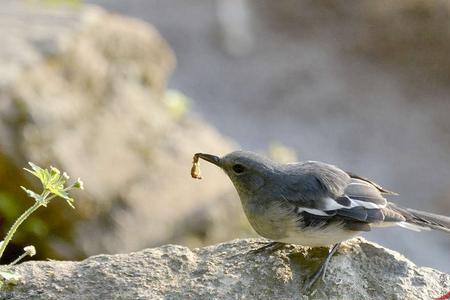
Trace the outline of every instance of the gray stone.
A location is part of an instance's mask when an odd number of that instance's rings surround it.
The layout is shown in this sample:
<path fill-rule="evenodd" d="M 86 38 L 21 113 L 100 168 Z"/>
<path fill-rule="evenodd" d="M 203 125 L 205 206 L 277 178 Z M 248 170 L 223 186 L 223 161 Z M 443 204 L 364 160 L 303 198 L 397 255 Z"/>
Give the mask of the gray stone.
<path fill-rule="evenodd" d="M 347 242 L 332 259 L 325 280 L 309 297 L 301 293 L 302 282 L 320 263 L 327 252 L 325 248 L 313 249 L 297 246 L 291 246 L 274 253 L 246 254 L 249 250 L 259 247 L 263 241 L 258 239 L 236 240 L 204 248 L 191 249 L 173 244 L 128 254 L 106 255 L 97 255 L 80 262 L 58 261 L 44 262 L 40 261 L 23 263 L 15 268 L 23 277 L 18 285 L 10 287 L 8 291 L 0 292 L 0 299 L 186 299 L 397 299 L 431 299 L 442 295 L 450 290 L 450 276 L 429 268 L 418 267 L 398 253 L 359 238 Z"/>

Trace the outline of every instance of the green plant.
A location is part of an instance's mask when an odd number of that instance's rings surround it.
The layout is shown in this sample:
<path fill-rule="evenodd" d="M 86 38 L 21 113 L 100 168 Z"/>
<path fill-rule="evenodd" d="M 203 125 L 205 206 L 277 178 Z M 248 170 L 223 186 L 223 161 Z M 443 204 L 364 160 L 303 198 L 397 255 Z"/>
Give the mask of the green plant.
<path fill-rule="evenodd" d="M 31 169 L 24 169 L 39 179 L 42 185 L 43 189 L 40 194 L 24 187 L 20 187 L 27 193 L 27 195 L 35 200 L 35 203 L 16 220 L 8 232 L 5 238 L 0 243 L 0 260 L 7 246 L 12 239 L 15 233 L 21 224 L 35 211 L 41 206 L 46 207 L 52 199 L 59 197 L 65 200 L 70 207 L 74 208 L 74 199 L 69 196 L 69 191 L 76 189 L 83 189 L 83 182 L 79 179 L 70 185 L 66 186 L 69 177 L 65 172 L 61 173 L 57 168 L 51 167 L 48 169 L 44 169 L 30 162 Z M 10 264 L 6 265 L 0 265 L 0 288 L 6 284 L 15 284 L 20 278 L 20 276 L 11 271 L 10 267 L 14 265 L 27 256 L 33 256 L 36 252 L 35 248 L 31 245 L 24 248 L 24 253 Z"/>

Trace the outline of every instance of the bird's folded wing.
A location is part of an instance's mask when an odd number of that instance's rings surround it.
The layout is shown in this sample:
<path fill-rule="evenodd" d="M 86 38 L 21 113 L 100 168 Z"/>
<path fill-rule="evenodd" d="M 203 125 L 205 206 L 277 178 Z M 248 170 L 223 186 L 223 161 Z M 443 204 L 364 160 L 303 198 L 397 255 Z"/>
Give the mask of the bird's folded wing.
<path fill-rule="evenodd" d="M 283 195 L 286 200 L 295 205 L 298 213 L 305 213 L 323 217 L 340 217 L 344 220 L 355 221 L 369 223 L 394 222 L 400 222 L 405 220 L 400 214 L 393 213 L 387 205 L 387 201 L 383 195 L 388 192 L 371 181 L 355 175 L 351 176 L 333 166 L 321 163 L 307 162 L 315 166 L 308 166 L 307 172 L 300 174 L 298 182 L 291 182 Z"/>
<path fill-rule="evenodd" d="M 380 191 L 381 193 L 389 195 L 397 195 L 399 194 L 394 192 L 386 189 L 377 183 L 371 180 L 364 177 L 358 175 L 352 172 L 347 172 L 349 171 L 345 172 L 352 178 L 361 180 L 371 184 L 372 185 Z"/>

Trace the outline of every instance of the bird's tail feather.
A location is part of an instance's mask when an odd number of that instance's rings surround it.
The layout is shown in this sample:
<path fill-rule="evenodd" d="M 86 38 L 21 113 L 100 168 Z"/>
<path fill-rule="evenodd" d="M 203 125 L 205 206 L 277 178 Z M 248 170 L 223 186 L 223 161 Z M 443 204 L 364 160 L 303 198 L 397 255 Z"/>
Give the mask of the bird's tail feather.
<path fill-rule="evenodd" d="M 416 228 L 431 229 L 440 230 L 445 232 L 450 233 L 450 217 L 435 214 L 427 212 L 420 211 L 412 209 L 399 207 L 393 204 L 390 208 L 401 214 L 405 218 L 404 222 L 399 223 L 400 226 L 410 229 Z"/>

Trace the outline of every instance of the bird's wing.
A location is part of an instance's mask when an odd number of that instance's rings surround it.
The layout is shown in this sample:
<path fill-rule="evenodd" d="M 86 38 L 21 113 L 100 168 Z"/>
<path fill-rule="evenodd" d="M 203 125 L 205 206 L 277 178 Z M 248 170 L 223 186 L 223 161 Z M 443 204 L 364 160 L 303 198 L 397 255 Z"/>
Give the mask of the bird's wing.
<path fill-rule="evenodd" d="M 390 191 L 384 188 L 380 185 L 373 181 L 364 177 L 358 175 L 352 172 L 347 171 L 346 173 L 352 178 L 361 180 L 371 184 L 372 185 L 380 191 L 381 193 L 389 195 L 397 195 L 399 194 L 392 191 Z"/>
<path fill-rule="evenodd" d="M 398 214 L 392 214 L 383 195 L 385 190 L 371 181 L 353 174 L 349 174 L 334 166 L 318 162 L 309 162 L 296 166 L 298 170 L 289 177 L 297 179 L 295 180 L 287 180 L 288 184 L 286 189 L 283 192 L 283 196 L 286 200 L 295 205 L 298 213 L 303 215 L 307 214 L 320 217 L 325 219 L 329 218 L 346 220 L 352 222 L 372 223 L 391 222 L 400 222 L 405 220 Z"/>

